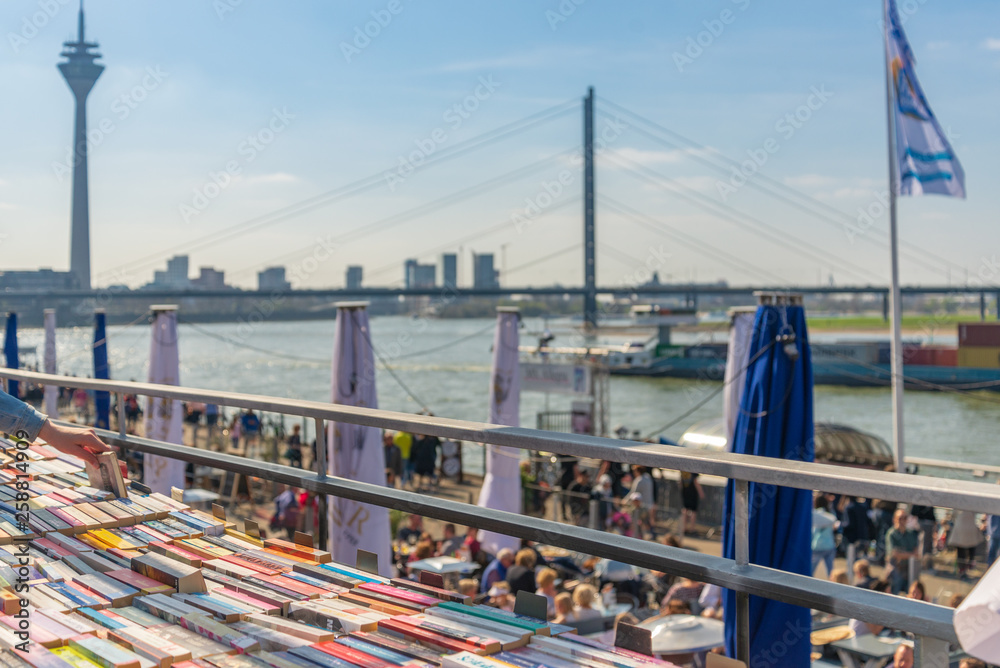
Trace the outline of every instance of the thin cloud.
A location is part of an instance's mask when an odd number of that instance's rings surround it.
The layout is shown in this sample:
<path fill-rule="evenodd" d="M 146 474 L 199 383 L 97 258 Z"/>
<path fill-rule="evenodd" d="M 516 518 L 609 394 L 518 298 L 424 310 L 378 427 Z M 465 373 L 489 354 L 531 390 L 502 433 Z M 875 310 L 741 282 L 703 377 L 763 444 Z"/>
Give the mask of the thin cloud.
<path fill-rule="evenodd" d="M 987 38 L 983 43 L 983 48 L 992 51 L 1000 51 L 1000 38 Z"/>
<path fill-rule="evenodd" d="M 246 178 L 243 183 L 247 185 L 259 185 L 276 184 L 293 183 L 299 181 L 298 177 L 292 174 L 281 172 L 278 172 L 269 174 L 259 175 Z"/>
<path fill-rule="evenodd" d="M 544 48 L 526 52 L 522 52 L 486 59 L 462 61 L 458 61 L 442 65 L 438 70 L 442 72 L 461 72 L 518 69 L 534 69 L 554 66 L 562 61 L 573 61 L 591 56 L 595 50 L 588 47 L 570 47 L 568 48 Z"/>

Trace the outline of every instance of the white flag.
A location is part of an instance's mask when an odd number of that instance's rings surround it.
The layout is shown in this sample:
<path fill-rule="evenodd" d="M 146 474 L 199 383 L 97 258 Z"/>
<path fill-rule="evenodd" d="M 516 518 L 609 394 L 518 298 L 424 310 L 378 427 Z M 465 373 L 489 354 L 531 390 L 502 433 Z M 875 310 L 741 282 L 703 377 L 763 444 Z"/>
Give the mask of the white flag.
<path fill-rule="evenodd" d="M 44 312 L 44 326 L 45 330 L 44 349 L 44 373 L 56 375 L 56 310 L 47 308 Z M 59 387 L 47 384 L 44 388 L 44 411 L 51 419 L 58 419 L 58 397 Z"/>
<path fill-rule="evenodd" d="M 885 0 L 886 55 L 890 66 L 898 174 L 896 195 L 939 194 L 965 198 L 964 172 L 946 136 L 929 106 L 917 79 L 913 55 L 900 22 L 895 0 Z"/>
<path fill-rule="evenodd" d="M 154 310 L 151 339 L 150 364 L 148 378 L 149 383 L 169 385 L 179 385 L 179 354 L 176 310 Z M 145 436 L 153 440 L 183 445 L 181 401 L 155 397 L 149 397 L 145 417 Z M 185 462 L 176 459 L 146 454 L 144 458 L 144 483 L 153 490 L 169 496 L 171 487 L 185 488 Z"/>
<path fill-rule="evenodd" d="M 338 307 L 332 364 L 332 403 L 342 405 L 378 409 L 373 351 L 371 346 L 369 320 L 366 308 L 362 305 L 351 304 Z M 391 530 L 388 509 L 328 495 L 328 513 L 330 550 L 335 561 L 350 565 L 356 564 L 358 548 L 378 555 L 380 575 L 390 576 L 392 567 Z M 330 423 L 327 434 L 329 474 L 343 478 L 386 486 L 384 447 L 379 428 L 343 423 Z"/>
<path fill-rule="evenodd" d="M 519 427 L 520 394 L 519 347 L 519 313 L 515 310 L 499 309 L 493 347 L 493 362 L 489 395 L 489 423 Z M 488 445 L 485 476 L 477 506 L 522 514 L 522 493 L 520 473 L 520 460 L 521 450 L 504 446 Z M 488 531 L 480 531 L 479 536 L 482 550 L 495 555 L 505 547 L 516 551 L 520 545 L 520 539 Z"/>

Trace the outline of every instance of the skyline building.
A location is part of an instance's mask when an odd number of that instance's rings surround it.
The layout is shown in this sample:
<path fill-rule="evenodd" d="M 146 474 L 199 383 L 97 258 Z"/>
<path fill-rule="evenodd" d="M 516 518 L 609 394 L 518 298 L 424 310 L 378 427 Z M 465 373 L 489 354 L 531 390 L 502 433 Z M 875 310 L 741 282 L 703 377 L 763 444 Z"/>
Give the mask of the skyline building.
<path fill-rule="evenodd" d="M 498 273 L 494 268 L 494 256 L 492 253 L 474 254 L 474 288 L 491 289 L 499 288 L 499 278 Z"/>
<path fill-rule="evenodd" d="M 456 288 L 458 284 L 457 275 L 457 254 L 453 253 L 444 253 L 442 256 L 442 286 L 446 288 Z"/>
<path fill-rule="evenodd" d="M 79 289 L 91 290 L 88 164 L 86 102 L 89 94 L 105 67 L 95 62 L 102 55 L 92 50 L 99 48 L 99 43 L 86 41 L 83 1 L 81 0 L 78 18 L 78 37 L 76 42 L 65 42 L 61 56 L 67 60 L 57 65 L 75 98 L 75 122 L 73 146 L 73 177 L 71 223 L 70 270 Z"/>
<path fill-rule="evenodd" d="M 346 289 L 359 289 L 362 287 L 363 277 L 363 267 L 356 265 L 347 266 L 346 275 Z"/>

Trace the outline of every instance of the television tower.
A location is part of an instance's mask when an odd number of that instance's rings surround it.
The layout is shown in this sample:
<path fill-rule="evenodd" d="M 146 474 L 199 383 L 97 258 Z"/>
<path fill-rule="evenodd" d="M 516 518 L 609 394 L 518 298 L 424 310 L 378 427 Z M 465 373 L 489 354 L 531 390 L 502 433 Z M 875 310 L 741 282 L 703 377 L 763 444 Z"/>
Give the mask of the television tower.
<path fill-rule="evenodd" d="M 87 97 L 105 67 L 94 61 L 102 56 L 94 51 L 99 45 L 95 42 L 86 42 L 85 37 L 84 8 L 81 0 L 78 21 L 78 38 L 76 42 L 65 42 L 61 56 L 67 60 L 57 65 L 75 97 L 75 125 L 73 149 L 73 183 L 71 227 L 70 272 L 75 278 L 78 289 L 91 290 L 89 222 L 89 202 L 86 107 Z"/>

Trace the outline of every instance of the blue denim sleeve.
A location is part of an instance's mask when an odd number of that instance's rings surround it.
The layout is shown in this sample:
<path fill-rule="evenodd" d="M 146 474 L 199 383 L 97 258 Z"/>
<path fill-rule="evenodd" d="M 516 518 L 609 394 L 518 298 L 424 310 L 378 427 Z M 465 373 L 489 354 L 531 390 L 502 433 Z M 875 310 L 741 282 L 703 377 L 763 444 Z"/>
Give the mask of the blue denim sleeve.
<path fill-rule="evenodd" d="M 34 441 L 45 422 L 46 416 L 20 400 L 0 390 L 0 431 L 26 440 L 30 442 Z"/>

